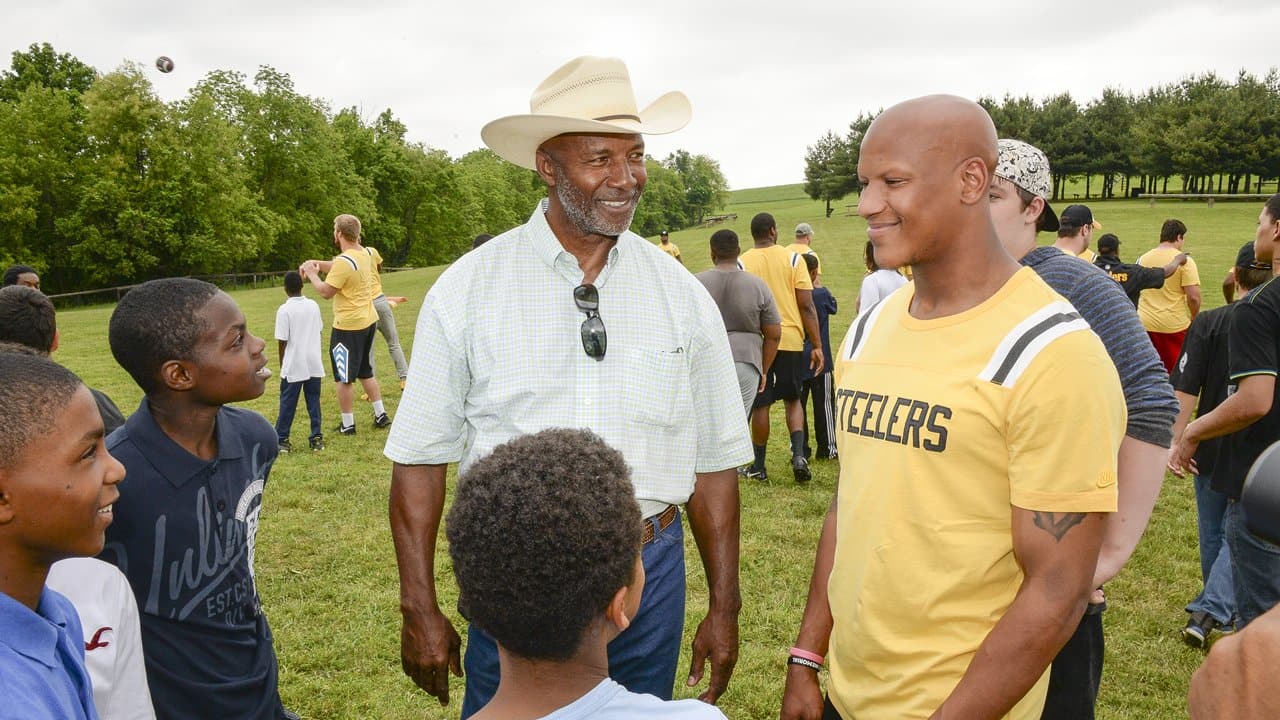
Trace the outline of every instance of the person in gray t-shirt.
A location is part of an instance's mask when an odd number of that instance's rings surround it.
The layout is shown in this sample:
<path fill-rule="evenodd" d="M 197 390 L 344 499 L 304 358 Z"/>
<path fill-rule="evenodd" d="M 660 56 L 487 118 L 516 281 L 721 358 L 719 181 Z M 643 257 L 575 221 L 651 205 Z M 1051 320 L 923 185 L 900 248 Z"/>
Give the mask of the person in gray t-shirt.
<path fill-rule="evenodd" d="M 743 270 L 737 261 L 740 251 L 739 238 L 733 230 L 724 229 L 712 234 L 710 241 L 711 255 L 714 267 L 695 276 L 705 286 L 719 308 L 726 328 L 743 398 L 745 413 L 749 416 L 754 398 L 763 388 L 763 381 L 774 360 L 781 335 L 781 318 L 771 292 L 761 279 Z"/>

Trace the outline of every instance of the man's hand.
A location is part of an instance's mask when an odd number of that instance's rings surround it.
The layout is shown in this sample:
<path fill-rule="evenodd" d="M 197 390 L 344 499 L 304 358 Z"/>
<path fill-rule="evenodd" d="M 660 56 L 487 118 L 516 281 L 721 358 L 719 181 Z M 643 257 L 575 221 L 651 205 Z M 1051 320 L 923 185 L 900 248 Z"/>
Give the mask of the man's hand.
<path fill-rule="evenodd" d="M 820 374 L 825 366 L 825 358 L 820 343 L 815 343 L 813 350 L 811 351 L 810 366 L 814 375 Z"/>
<path fill-rule="evenodd" d="M 818 672 L 807 667 L 796 665 L 788 665 L 780 716 L 780 720 L 821 720 L 824 712 L 824 700 L 818 677 Z"/>
<path fill-rule="evenodd" d="M 402 668 L 417 686 L 438 699 L 442 706 L 447 705 L 449 701 L 448 672 L 461 678 L 460 637 L 446 616 L 437 610 L 432 613 L 421 615 L 404 614 L 402 628 Z"/>
<path fill-rule="evenodd" d="M 1170 450 L 1170 459 L 1168 463 L 1169 468 L 1177 477 L 1185 477 L 1186 471 L 1198 475 L 1198 469 L 1193 459 L 1199 445 L 1199 440 L 1192 438 L 1185 428 L 1174 443 Z"/>
<path fill-rule="evenodd" d="M 1187 262 L 1188 258 L 1188 253 L 1179 253 L 1163 268 L 1165 276 L 1167 277 L 1173 274 L 1176 270 Z"/>
<path fill-rule="evenodd" d="M 711 665 L 711 675 L 708 687 L 698 698 L 703 702 L 714 704 L 725 691 L 737 661 L 739 644 L 737 614 L 721 611 L 710 611 L 699 625 L 692 643 L 691 670 L 686 684 L 691 688 L 701 682 L 707 660 Z"/>

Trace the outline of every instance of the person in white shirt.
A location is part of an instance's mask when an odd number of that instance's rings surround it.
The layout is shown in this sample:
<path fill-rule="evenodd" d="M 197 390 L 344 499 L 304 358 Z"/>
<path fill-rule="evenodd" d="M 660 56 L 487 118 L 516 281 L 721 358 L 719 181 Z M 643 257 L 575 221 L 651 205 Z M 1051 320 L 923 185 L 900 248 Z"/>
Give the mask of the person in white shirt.
<path fill-rule="evenodd" d="M 449 552 L 459 586 L 459 610 L 496 642 L 501 669 L 498 691 L 473 717 L 477 720 L 532 720 L 536 718 L 614 720 L 637 718 L 678 718 L 682 720 L 725 720 L 716 707 L 696 700 L 663 701 L 653 695 L 632 692 L 610 678 L 609 642 L 630 626 L 637 613 L 646 577 L 640 549 L 656 528 L 642 519 L 624 456 L 589 430 L 553 428 L 505 442 L 463 472 L 446 524 Z"/>
<path fill-rule="evenodd" d="M 864 252 L 867 273 L 862 282 L 856 312 L 860 313 L 865 309 L 869 309 L 881 300 L 906 283 L 907 279 L 894 270 L 881 268 L 875 260 L 872 243 L 867 241 Z"/>
<path fill-rule="evenodd" d="M 85 662 L 92 684 L 94 703 L 100 720 L 156 720 L 145 670 L 138 612 L 135 598 L 126 578 L 115 566 L 92 557 L 66 559 L 52 564 L 46 580 L 47 586 L 67 597 L 73 603 L 81 622 L 85 648 Z"/>
<path fill-rule="evenodd" d="M 276 429 L 281 453 L 291 452 L 292 448 L 289 438 L 300 392 L 304 394 L 310 422 L 309 445 L 312 450 L 323 449 L 322 423 L 320 397 L 324 373 L 321 345 L 323 322 L 318 304 L 313 300 L 302 296 L 302 277 L 297 271 L 290 271 L 284 275 L 284 288 L 289 299 L 277 309 L 275 333 L 278 344 L 281 367 L 280 403 Z"/>

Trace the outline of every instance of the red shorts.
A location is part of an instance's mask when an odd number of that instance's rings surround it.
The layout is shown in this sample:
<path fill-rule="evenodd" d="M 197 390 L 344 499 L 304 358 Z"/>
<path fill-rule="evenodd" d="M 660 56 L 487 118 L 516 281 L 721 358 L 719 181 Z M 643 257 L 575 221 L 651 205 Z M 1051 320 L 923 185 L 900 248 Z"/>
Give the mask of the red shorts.
<path fill-rule="evenodd" d="M 1163 333 L 1147 332 L 1167 372 L 1171 373 L 1179 358 L 1187 332 L 1185 329 L 1175 333 Z"/>

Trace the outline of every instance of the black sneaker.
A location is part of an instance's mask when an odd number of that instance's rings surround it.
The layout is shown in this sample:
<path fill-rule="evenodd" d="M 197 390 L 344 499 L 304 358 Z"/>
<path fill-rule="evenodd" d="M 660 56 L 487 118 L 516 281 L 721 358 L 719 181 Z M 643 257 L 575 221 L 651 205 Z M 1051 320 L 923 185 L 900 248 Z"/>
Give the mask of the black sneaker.
<path fill-rule="evenodd" d="M 324 447 L 322 435 L 317 435 L 309 438 L 310 449 L 314 451 L 322 450 Z"/>
<path fill-rule="evenodd" d="M 342 435 L 356 435 L 356 428 L 354 424 L 350 426 L 338 425 L 337 432 Z"/>
<path fill-rule="evenodd" d="M 804 483 L 811 480 L 811 473 L 808 462 L 803 455 L 797 454 L 793 456 L 791 465 L 796 483 Z"/>
<path fill-rule="evenodd" d="M 279 453 L 284 454 L 290 453 L 292 450 L 291 442 L 288 439 L 278 441 L 278 449 Z"/>
<path fill-rule="evenodd" d="M 1209 635 L 1220 625 L 1212 616 L 1204 612 L 1193 612 L 1182 632 L 1182 637 L 1185 643 L 1194 648 L 1203 649 L 1207 647 Z"/>
<path fill-rule="evenodd" d="M 768 474 L 767 469 L 763 468 L 748 467 L 742 474 L 743 477 L 764 482 L 768 482 Z"/>
<path fill-rule="evenodd" d="M 375 415 L 373 422 L 374 428 L 384 428 L 389 427 L 393 422 L 386 412 L 383 413 Z"/>

